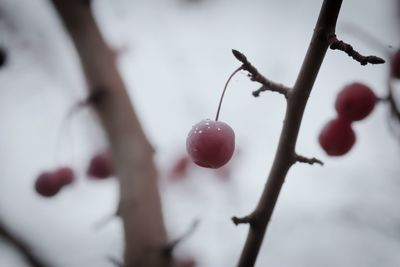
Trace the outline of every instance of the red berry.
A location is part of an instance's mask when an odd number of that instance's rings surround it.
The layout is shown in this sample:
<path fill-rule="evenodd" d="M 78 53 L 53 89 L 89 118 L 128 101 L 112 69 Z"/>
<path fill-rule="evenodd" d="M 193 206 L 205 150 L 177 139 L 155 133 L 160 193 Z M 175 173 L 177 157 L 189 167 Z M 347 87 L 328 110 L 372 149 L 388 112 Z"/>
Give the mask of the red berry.
<path fill-rule="evenodd" d="M 323 129 L 319 136 L 319 142 L 321 146 L 329 156 L 340 156 L 346 154 L 352 147 L 356 141 L 356 137 L 354 132 L 349 121 L 345 120 L 341 118 L 337 118 L 328 122 Z"/>
<path fill-rule="evenodd" d="M 363 84 L 359 83 L 353 83 L 344 87 L 337 97 L 335 105 L 337 112 L 340 117 L 350 121 L 356 121 L 361 120 L 368 116 L 374 108 L 377 98 L 372 90 L 367 86 Z"/>
<path fill-rule="evenodd" d="M 170 178 L 183 178 L 187 173 L 188 168 L 191 163 L 190 159 L 186 154 L 175 160 L 174 164 L 171 169 L 169 174 Z"/>
<path fill-rule="evenodd" d="M 392 55 L 390 63 L 391 71 L 391 76 L 395 78 L 400 79 L 400 49 L 399 49 Z"/>
<path fill-rule="evenodd" d="M 87 170 L 87 175 L 93 178 L 102 179 L 108 178 L 108 177 L 112 176 L 114 172 L 112 160 L 111 153 L 107 151 L 108 152 L 103 152 L 96 155 L 91 159 Z"/>
<path fill-rule="evenodd" d="M 54 179 L 56 179 L 57 183 L 58 183 L 62 186 L 70 184 L 75 180 L 75 178 L 73 170 L 69 167 L 59 167 L 54 173 Z"/>
<path fill-rule="evenodd" d="M 35 182 L 35 189 L 37 193 L 44 197 L 51 197 L 57 194 L 59 191 L 61 187 L 60 185 L 55 178 L 53 173 L 47 172 L 42 172 L 38 177 Z"/>
<path fill-rule="evenodd" d="M 209 120 L 203 120 L 193 126 L 187 137 L 186 145 L 187 151 L 193 162 L 200 166 L 210 168 L 219 168 L 228 162 L 232 157 L 235 147 L 235 137 L 234 132 L 228 124 L 220 121 L 214 121 L 207 119 Z"/>

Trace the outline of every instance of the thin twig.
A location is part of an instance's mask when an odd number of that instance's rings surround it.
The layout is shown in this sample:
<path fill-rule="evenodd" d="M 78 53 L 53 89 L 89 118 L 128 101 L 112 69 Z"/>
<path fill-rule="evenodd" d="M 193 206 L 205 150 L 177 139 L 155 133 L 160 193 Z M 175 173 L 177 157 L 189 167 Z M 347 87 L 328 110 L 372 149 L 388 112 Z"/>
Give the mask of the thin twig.
<path fill-rule="evenodd" d="M 171 257 L 173 251 L 176 247 L 179 244 L 185 239 L 192 235 L 197 228 L 199 224 L 200 221 L 198 220 L 199 219 L 195 220 L 187 231 L 178 238 L 171 242 L 166 246 L 164 250 L 164 254 L 168 257 Z"/>
<path fill-rule="evenodd" d="M 305 163 L 312 165 L 314 164 L 318 164 L 322 166 L 325 164 L 320 160 L 314 157 L 313 158 L 309 158 L 296 154 L 295 156 L 295 160 L 296 162 Z"/>
<path fill-rule="evenodd" d="M 2 222 L 0 222 L 0 236 L 11 243 L 18 251 L 22 255 L 28 264 L 32 267 L 48 267 L 48 265 L 41 259 L 35 255 L 32 251 L 23 241 L 19 239 L 13 234 L 8 230 Z"/>
<path fill-rule="evenodd" d="M 352 23 L 345 23 L 341 22 L 341 25 L 340 25 L 343 30 L 347 31 L 353 36 L 360 40 L 364 43 L 385 54 L 386 57 L 390 57 L 391 51 L 391 46 L 389 45 L 384 44 L 381 40 L 377 38 L 373 35 L 365 30 L 364 28 Z"/>
<path fill-rule="evenodd" d="M 268 79 L 261 74 L 259 72 L 247 59 L 247 57 L 242 53 L 232 48 L 232 52 L 235 57 L 242 63 L 241 69 L 242 69 L 249 72 L 251 81 L 255 81 L 261 83 L 263 86 L 259 89 L 253 92 L 253 96 L 258 97 L 260 93 L 260 92 L 267 91 L 271 91 L 276 92 L 282 94 L 287 98 L 290 88 L 285 86 L 282 84 L 276 83 Z"/>
<path fill-rule="evenodd" d="M 368 56 L 364 56 L 362 55 L 358 52 L 349 44 L 348 44 L 341 40 L 338 40 L 335 34 L 333 34 L 328 37 L 330 44 L 330 48 L 333 50 L 339 50 L 344 52 L 362 65 L 367 65 L 368 63 L 373 64 L 381 64 L 385 63 L 385 60 L 379 57 L 372 55 Z"/>
<path fill-rule="evenodd" d="M 254 224 L 255 222 L 254 217 L 253 215 L 250 215 L 242 217 L 237 217 L 235 216 L 231 218 L 232 221 L 236 226 L 240 224 Z"/>

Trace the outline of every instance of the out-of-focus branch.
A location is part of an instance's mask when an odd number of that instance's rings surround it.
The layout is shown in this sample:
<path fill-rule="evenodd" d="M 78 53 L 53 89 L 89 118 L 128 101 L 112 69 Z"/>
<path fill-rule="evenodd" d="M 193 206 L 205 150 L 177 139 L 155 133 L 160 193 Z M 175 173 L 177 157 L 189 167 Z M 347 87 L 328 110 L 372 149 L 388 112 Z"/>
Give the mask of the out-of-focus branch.
<path fill-rule="evenodd" d="M 19 239 L 7 229 L 3 222 L 0 221 L 0 237 L 2 237 L 13 245 L 24 258 L 29 265 L 33 267 L 50 267 L 46 264 L 30 250 L 30 249 L 23 241 Z"/>
<path fill-rule="evenodd" d="M 166 258 L 161 252 L 167 244 L 166 232 L 163 220 L 157 178 L 158 174 L 153 159 L 153 149 L 145 135 L 128 95 L 124 84 L 116 66 L 114 54 L 104 40 L 97 26 L 90 8 L 90 1 L 84 0 L 50 0 L 54 5 L 76 48 L 85 74 L 90 95 L 94 96 L 91 102 L 101 121 L 108 138 L 116 167 L 116 171 L 120 184 L 120 203 L 119 208 L 124 228 L 125 246 L 124 266 L 128 267 L 139 266 L 153 267 L 170 266 L 170 259 Z"/>

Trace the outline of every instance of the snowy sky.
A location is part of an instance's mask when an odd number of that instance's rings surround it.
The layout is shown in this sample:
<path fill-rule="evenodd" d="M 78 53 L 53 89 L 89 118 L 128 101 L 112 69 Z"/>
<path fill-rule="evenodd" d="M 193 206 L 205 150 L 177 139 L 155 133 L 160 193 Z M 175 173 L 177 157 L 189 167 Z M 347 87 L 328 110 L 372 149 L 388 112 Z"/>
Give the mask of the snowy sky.
<path fill-rule="evenodd" d="M 161 174 L 160 181 L 167 227 L 171 237 L 179 237 L 197 217 L 201 222 L 195 233 L 178 248 L 177 255 L 195 257 L 201 267 L 234 266 L 247 234 L 247 226 L 235 227 L 229 217 L 250 213 L 259 197 L 273 158 L 284 116 L 285 102 L 278 94 L 268 93 L 254 99 L 250 92 L 258 87 L 242 73 L 235 76 L 227 92 L 220 118 L 235 129 L 238 152 L 230 165 L 232 173 L 229 181 L 219 179 L 215 172 L 193 167 L 181 182 L 169 182 L 166 174 L 176 158 L 184 153 L 186 135 L 192 125 L 205 118 L 214 118 L 222 86 L 229 74 L 240 65 L 230 52 L 232 48 L 242 51 L 265 76 L 289 86 L 293 85 L 309 42 L 322 1 L 208 0 L 198 1 L 176 0 L 95 0 L 94 11 L 98 22 L 110 45 L 121 51 L 118 63 L 122 74 L 146 131 L 157 151 L 156 158 Z M 57 267 L 112 266 L 105 257 L 122 258 L 121 223 L 116 219 L 100 229 L 94 230 L 95 223 L 113 213 L 117 200 L 117 184 L 114 179 L 98 182 L 86 180 L 85 169 L 91 155 L 107 146 L 95 116 L 87 109 L 66 117 L 72 106 L 85 97 L 86 89 L 76 55 L 51 6 L 44 0 L 0 0 L 0 43 L 9 50 L 9 63 L 0 72 L 0 110 L 2 126 L 0 145 L 0 216 L 18 236 L 27 241 L 37 253 Z M 400 266 L 400 215 L 398 207 L 400 192 L 400 145 L 388 129 L 387 107 L 379 105 L 369 118 L 354 125 L 358 140 L 349 155 L 338 158 L 328 158 L 316 142 L 322 125 L 335 116 L 334 105 L 335 96 L 344 84 L 360 80 L 371 86 L 378 95 L 385 95 L 387 66 L 361 66 L 339 51 L 328 51 L 307 107 L 298 140 L 297 151 L 306 156 L 315 156 L 325 161 L 325 166 L 295 165 L 288 175 L 256 266 L 337 267 L 369 266 L 396 267 Z M 400 42 L 395 1 L 351 0 L 343 3 L 337 29 L 338 38 L 346 40 L 362 53 L 385 56 L 385 51 L 368 43 L 351 26 L 360 27 L 379 39 L 388 51 L 394 52 Z M 31 187 L 38 172 L 65 164 L 72 165 L 79 175 L 78 182 L 51 200 L 38 197 Z M 24 266 L 17 254 L 5 243 L 0 243 L 0 266 L 15 267 Z"/>

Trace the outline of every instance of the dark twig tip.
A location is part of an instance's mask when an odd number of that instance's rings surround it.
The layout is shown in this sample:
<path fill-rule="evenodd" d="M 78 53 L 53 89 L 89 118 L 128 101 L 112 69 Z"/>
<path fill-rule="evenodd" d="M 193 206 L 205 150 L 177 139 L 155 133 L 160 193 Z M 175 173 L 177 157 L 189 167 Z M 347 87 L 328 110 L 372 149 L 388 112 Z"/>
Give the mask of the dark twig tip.
<path fill-rule="evenodd" d="M 252 216 L 250 214 L 249 216 L 241 217 L 237 217 L 235 216 L 231 218 L 232 221 L 236 226 L 240 224 L 253 224 L 254 222 L 254 220 Z"/>
<path fill-rule="evenodd" d="M 246 56 L 237 50 L 233 49 L 232 48 L 232 52 L 236 59 L 237 59 L 244 64 L 246 64 L 247 60 Z"/>
<path fill-rule="evenodd" d="M 379 57 L 375 56 L 369 56 L 368 58 L 368 62 L 372 64 L 384 64 L 386 61 L 383 59 Z"/>

